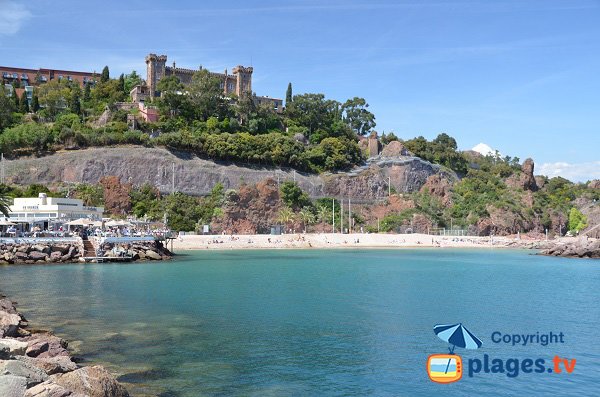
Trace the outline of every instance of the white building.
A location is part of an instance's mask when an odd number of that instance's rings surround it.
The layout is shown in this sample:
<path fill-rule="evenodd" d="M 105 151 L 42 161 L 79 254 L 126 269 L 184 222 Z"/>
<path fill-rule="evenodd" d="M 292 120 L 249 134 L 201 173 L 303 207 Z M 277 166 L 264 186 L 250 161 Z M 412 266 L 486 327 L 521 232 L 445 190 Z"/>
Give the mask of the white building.
<path fill-rule="evenodd" d="M 10 221 L 17 223 L 22 222 L 42 224 L 46 227 L 51 223 L 63 223 L 80 218 L 86 218 L 94 220 L 102 220 L 102 215 L 104 211 L 104 207 L 98 207 L 84 206 L 83 201 L 78 199 L 58 198 L 49 197 L 44 193 L 40 193 L 38 198 L 14 198 L 14 204 L 10 206 Z"/>

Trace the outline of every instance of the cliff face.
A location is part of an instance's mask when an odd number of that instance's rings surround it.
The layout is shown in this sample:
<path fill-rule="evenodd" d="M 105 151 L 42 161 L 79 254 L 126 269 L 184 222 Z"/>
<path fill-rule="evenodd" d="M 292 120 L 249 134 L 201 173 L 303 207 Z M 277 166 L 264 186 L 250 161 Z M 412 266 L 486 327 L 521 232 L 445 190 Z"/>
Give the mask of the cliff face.
<path fill-rule="evenodd" d="M 440 172 L 439 167 L 415 157 L 375 158 L 365 165 L 347 173 L 316 175 L 302 174 L 293 170 L 251 165 L 244 166 L 202 159 L 190 153 L 170 151 L 162 148 L 111 147 L 59 152 L 55 154 L 38 158 L 30 157 L 7 161 L 5 168 L 8 182 L 23 185 L 37 183 L 49 185 L 59 183 L 98 183 L 102 177 L 113 175 L 119 177 L 122 182 L 137 185 L 148 183 L 158 187 L 162 192 L 171 192 L 173 179 L 173 163 L 175 168 L 175 191 L 199 195 L 207 194 L 217 182 L 222 183 L 226 189 L 232 188 L 236 189 L 244 183 L 253 184 L 270 177 L 277 181 L 296 180 L 302 188 L 314 197 L 337 195 L 349 196 L 355 198 L 372 199 L 386 197 L 388 192 L 388 177 L 394 190 L 398 192 L 410 192 L 419 190 L 429 176 Z"/>

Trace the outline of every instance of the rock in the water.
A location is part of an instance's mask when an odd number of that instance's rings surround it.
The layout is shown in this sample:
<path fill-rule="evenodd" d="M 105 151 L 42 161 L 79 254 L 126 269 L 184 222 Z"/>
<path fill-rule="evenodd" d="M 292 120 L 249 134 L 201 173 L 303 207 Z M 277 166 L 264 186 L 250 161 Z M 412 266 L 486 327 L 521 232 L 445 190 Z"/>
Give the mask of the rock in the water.
<path fill-rule="evenodd" d="M 45 357 L 68 356 L 67 345 L 66 341 L 51 334 L 47 333 L 43 333 L 41 334 L 35 334 L 30 337 L 23 338 L 23 340 L 27 341 L 29 345 L 26 354 L 31 357 L 39 357 L 41 358 Z"/>
<path fill-rule="evenodd" d="M 11 336 L 17 336 L 19 324 L 22 318 L 17 314 L 9 313 L 5 311 L 0 311 L 0 337 Z"/>
<path fill-rule="evenodd" d="M 0 359 L 7 359 L 13 356 L 24 355 L 26 351 L 28 344 L 24 342 L 15 339 L 11 339 L 5 338 L 7 339 L 0 339 Z"/>
<path fill-rule="evenodd" d="M 51 377 L 55 383 L 67 389 L 92 397 L 128 397 L 129 394 L 125 388 L 117 382 L 113 376 L 102 367 L 98 366 L 84 367 L 68 373 L 55 375 Z"/>
<path fill-rule="evenodd" d="M 17 312 L 13 302 L 8 299 L 2 298 L 4 299 L 0 299 L 0 311 L 4 311 L 11 314 L 17 314 Z"/>
<path fill-rule="evenodd" d="M 80 396 L 75 394 L 61 386 L 56 384 L 51 381 L 46 381 L 31 388 L 26 391 L 24 397 L 73 397 Z"/>
<path fill-rule="evenodd" d="M 7 360 L 3 361 L 0 361 L 0 376 L 5 375 L 12 375 L 26 378 L 27 388 L 43 382 L 48 378 L 47 374 L 39 368 L 29 363 L 18 360 Z"/>
<path fill-rule="evenodd" d="M 0 396 L 5 397 L 23 397 L 26 390 L 27 384 L 27 378 L 20 376 L 8 375 L 0 376 Z"/>
<path fill-rule="evenodd" d="M 150 250 L 146 250 L 145 254 L 147 258 L 154 260 L 160 260 L 162 259 L 161 255 L 154 251 Z"/>

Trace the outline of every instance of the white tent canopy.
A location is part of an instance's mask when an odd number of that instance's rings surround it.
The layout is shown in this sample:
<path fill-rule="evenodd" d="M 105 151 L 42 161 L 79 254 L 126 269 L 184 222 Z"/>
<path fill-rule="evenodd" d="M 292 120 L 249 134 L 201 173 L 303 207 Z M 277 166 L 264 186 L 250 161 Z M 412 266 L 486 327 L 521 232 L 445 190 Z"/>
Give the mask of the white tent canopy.
<path fill-rule="evenodd" d="M 95 222 L 88 219 L 84 218 L 80 218 L 66 223 L 66 225 L 71 226 L 87 226 L 92 224 Z"/>
<path fill-rule="evenodd" d="M 0 226 L 11 226 L 16 225 L 16 224 L 8 220 L 4 219 L 0 219 Z"/>

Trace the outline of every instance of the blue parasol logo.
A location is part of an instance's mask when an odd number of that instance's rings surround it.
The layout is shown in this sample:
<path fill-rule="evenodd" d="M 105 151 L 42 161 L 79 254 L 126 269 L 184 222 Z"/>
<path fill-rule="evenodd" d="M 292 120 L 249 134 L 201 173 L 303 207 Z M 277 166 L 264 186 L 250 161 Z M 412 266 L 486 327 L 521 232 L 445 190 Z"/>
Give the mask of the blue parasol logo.
<path fill-rule="evenodd" d="M 482 341 L 473 334 L 460 323 L 458 324 L 443 325 L 439 324 L 434 326 L 433 330 L 438 337 L 444 341 L 452 345 L 452 348 L 449 347 L 450 354 L 454 354 L 455 347 L 459 347 L 469 349 L 477 349 L 482 346 Z"/>

